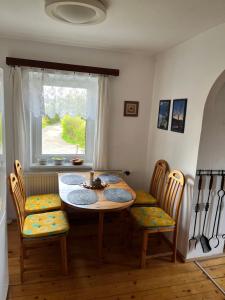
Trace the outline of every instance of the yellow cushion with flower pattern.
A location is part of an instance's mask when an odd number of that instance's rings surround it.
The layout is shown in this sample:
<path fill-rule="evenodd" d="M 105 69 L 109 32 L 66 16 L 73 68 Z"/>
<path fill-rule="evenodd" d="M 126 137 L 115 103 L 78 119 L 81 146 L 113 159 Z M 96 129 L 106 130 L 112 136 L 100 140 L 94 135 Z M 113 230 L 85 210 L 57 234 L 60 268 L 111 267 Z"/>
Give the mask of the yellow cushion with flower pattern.
<path fill-rule="evenodd" d="M 146 191 L 139 190 L 137 191 L 136 192 L 136 198 L 134 204 L 135 205 L 153 205 L 157 203 L 157 199 L 155 199 L 151 194 L 144 192 Z"/>
<path fill-rule="evenodd" d="M 39 212 L 52 210 L 56 210 L 61 208 L 61 200 L 58 194 L 43 194 L 41 195 L 35 195 L 27 197 L 25 205 L 25 212 L 28 213 L 35 213 Z"/>
<path fill-rule="evenodd" d="M 42 237 L 47 236 L 59 234 L 67 232 L 69 229 L 69 225 L 66 214 L 64 211 L 55 211 L 53 212 L 48 212 L 39 214 L 35 214 L 27 216 L 24 221 L 23 232 L 23 237 L 28 238 Z"/>
<path fill-rule="evenodd" d="M 162 209 L 158 207 L 132 207 L 131 210 L 131 214 L 139 226 L 147 228 L 156 227 L 166 227 L 173 226 L 175 225 L 175 221 Z"/>

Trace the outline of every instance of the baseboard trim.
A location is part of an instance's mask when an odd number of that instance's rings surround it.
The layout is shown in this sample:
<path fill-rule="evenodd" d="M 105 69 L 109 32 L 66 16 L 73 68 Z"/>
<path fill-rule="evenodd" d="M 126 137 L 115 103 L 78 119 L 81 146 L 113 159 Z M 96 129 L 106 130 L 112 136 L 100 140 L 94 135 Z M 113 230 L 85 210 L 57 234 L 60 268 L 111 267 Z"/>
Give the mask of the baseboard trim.
<path fill-rule="evenodd" d="M 223 254 L 214 255 L 205 257 L 198 257 L 185 259 L 186 262 L 203 261 L 213 259 L 224 257 L 225 257 L 225 253 L 221 253 Z"/>

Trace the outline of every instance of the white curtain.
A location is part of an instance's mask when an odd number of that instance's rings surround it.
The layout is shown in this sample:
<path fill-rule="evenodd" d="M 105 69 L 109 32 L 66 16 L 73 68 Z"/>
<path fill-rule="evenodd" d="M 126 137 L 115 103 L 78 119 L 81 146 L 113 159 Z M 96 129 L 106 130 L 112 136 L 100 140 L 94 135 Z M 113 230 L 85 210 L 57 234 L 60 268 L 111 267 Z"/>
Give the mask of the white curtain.
<path fill-rule="evenodd" d="M 30 110 L 35 118 L 46 115 L 52 119 L 55 115 L 62 117 L 67 114 L 74 116 L 78 115 L 83 117 L 85 119 L 95 120 L 97 111 L 97 95 L 98 77 L 93 75 L 76 73 L 72 72 L 54 71 L 49 70 L 29 69 L 29 88 Z"/>
<path fill-rule="evenodd" d="M 100 76 L 99 77 L 99 96 L 97 116 L 95 135 L 94 149 L 93 160 L 93 169 L 97 170 L 101 170 L 108 169 L 108 138 L 107 140 L 108 135 L 109 113 L 109 106 L 108 85 L 109 81 L 108 77 Z"/>
<path fill-rule="evenodd" d="M 14 158 L 19 160 L 26 170 L 29 166 L 29 139 L 27 114 L 25 101 L 23 83 L 22 72 L 20 67 L 16 67 L 11 69 L 10 75 L 10 79 L 12 88 L 13 119 L 14 135 Z"/>
<path fill-rule="evenodd" d="M 0 160 L 4 159 L 3 158 L 2 156 L 5 152 L 4 145 L 5 147 L 4 136 L 5 129 L 4 126 L 4 98 L 3 77 L 3 69 L 0 68 Z M 2 170 L 1 167 L 0 170 Z M 0 205 L 1 207 L 1 203 Z"/>
<path fill-rule="evenodd" d="M 61 117 L 66 114 L 74 115 L 82 115 L 88 122 L 88 126 L 91 127 L 90 132 L 94 132 L 93 138 L 89 141 L 89 149 L 85 155 L 85 161 L 93 161 L 93 169 L 108 169 L 108 143 L 107 139 L 108 135 L 109 111 L 108 82 L 108 77 L 100 76 L 94 76 L 87 74 L 75 74 L 72 72 L 64 72 L 34 69 L 16 67 L 11 69 L 12 94 L 13 100 L 14 140 L 15 158 L 20 160 L 25 169 L 29 168 L 31 154 L 30 131 L 30 118 L 39 118 L 46 115 L 53 117 L 57 114 Z M 60 91 L 60 87 L 66 88 Z"/>

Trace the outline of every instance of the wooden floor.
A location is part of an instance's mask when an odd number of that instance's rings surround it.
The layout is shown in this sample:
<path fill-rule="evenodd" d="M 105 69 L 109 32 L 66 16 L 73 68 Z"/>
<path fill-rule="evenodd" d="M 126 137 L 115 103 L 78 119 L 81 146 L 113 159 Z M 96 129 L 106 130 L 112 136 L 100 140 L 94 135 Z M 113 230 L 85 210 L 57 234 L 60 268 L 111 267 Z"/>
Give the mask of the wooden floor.
<path fill-rule="evenodd" d="M 162 300 L 171 299 L 192 300 L 225 299 L 222 294 L 194 263 L 185 263 L 179 262 L 175 264 L 170 262 L 169 258 L 163 258 L 151 260 L 148 264 L 146 269 L 138 269 L 138 240 L 135 244 L 132 251 L 125 247 L 119 238 L 117 223 L 108 222 L 105 227 L 105 260 L 104 264 L 100 266 L 96 259 L 97 248 L 96 235 L 97 228 L 96 224 L 80 225 L 71 223 L 70 239 L 69 241 L 71 254 L 70 267 L 70 275 L 66 277 L 61 275 L 59 246 L 57 244 L 49 245 L 45 248 L 30 250 L 26 262 L 27 272 L 25 272 L 25 282 L 21 286 L 19 278 L 19 259 L 17 225 L 14 223 L 8 226 L 9 238 L 9 259 L 10 285 L 8 299 L 23 300 L 73 300 L 99 299 L 112 300 L 124 300 L 133 299 L 137 300 L 152 299 Z M 222 259 L 212 260 L 202 263 L 212 275 L 221 285 L 225 287 L 225 258 Z M 157 243 L 157 240 L 153 239 L 151 244 L 154 251 L 158 251 L 158 247 L 164 248 L 168 246 Z"/>

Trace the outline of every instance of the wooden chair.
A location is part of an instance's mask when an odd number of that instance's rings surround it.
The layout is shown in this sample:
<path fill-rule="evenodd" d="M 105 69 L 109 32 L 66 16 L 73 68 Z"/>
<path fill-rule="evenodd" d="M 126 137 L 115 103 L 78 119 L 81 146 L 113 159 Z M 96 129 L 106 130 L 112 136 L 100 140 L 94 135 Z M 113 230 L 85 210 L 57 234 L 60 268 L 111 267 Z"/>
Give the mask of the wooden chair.
<path fill-rule="evenodd" d="M 37 213 L 62 209 L 62 203 L 60 198 L 59 195 L 55 194 L 48 194 L 34 195 L 27 197 L 26 196 L 25 182 L 24 177 L 23 170 L 21 164 L 18 160 L 15 160 L 14 165 L 15 173 L 17 177 L 22 196 L 26 214 Z"/>
<path fill-rule="evenodd" d="M 137 190 L 136 193 L 136 199 L 134 203 L 134 206 L 152 206 L 157 204 L 161 199 L 164 186 L 165 176 L 169 169 L 168 164 L 165 160 L 158 160 L 155 165 L 152 177 L 151 179 L 149 193 L 147 193 L 141 190 Z"/>
<path fill-rule="evenodd" d="M 140 227 L 143 233 L 143 237 L 141 255 L 141 268 L 145 267 L 146 259 L 153 258 L 151 257 L 166 256 L 172 254 L 172 260 L 176 263 L 177 240 L 179 213 L 181 205 L 181 201 L 183 193 L 185 182 L 184 175 L 180 171 L 174 170 L 169 173 L 164 194 L 163 199 L 161 203 L 161 207 L 132 207 L 130 211 L 132 218 L 136 225 Z M 173 252 L 162 253 L 154 255 L 147 255 L 148 239 L 150 234 L 161 233 L 166 232 L 173 232 Z"/>
<path fill-rule="evenodd" d="M 21 194 L 19 183 L 15 174 L 11 173 L 9 177 L 9 183 L 10 189 L 17 214 L 17 218 L 20 234 L 20 260 L 21 276 L 21 280 L 23 283 L 24 265 L 24 261 L 25 253 L 26 249 L 30 248 L 33 244 L 37 245 L 48 242 L 59 241 L 61 246 L 61 252 L 63 272 L 64 274 L 68 274 L 67 249 L 67 234 L 69 230 L 69 225 L 65 211 L 59 211 L 47 212 L 39 214 L 35 214 L 29 215 L 25 217 L 23 198 Z"/>

